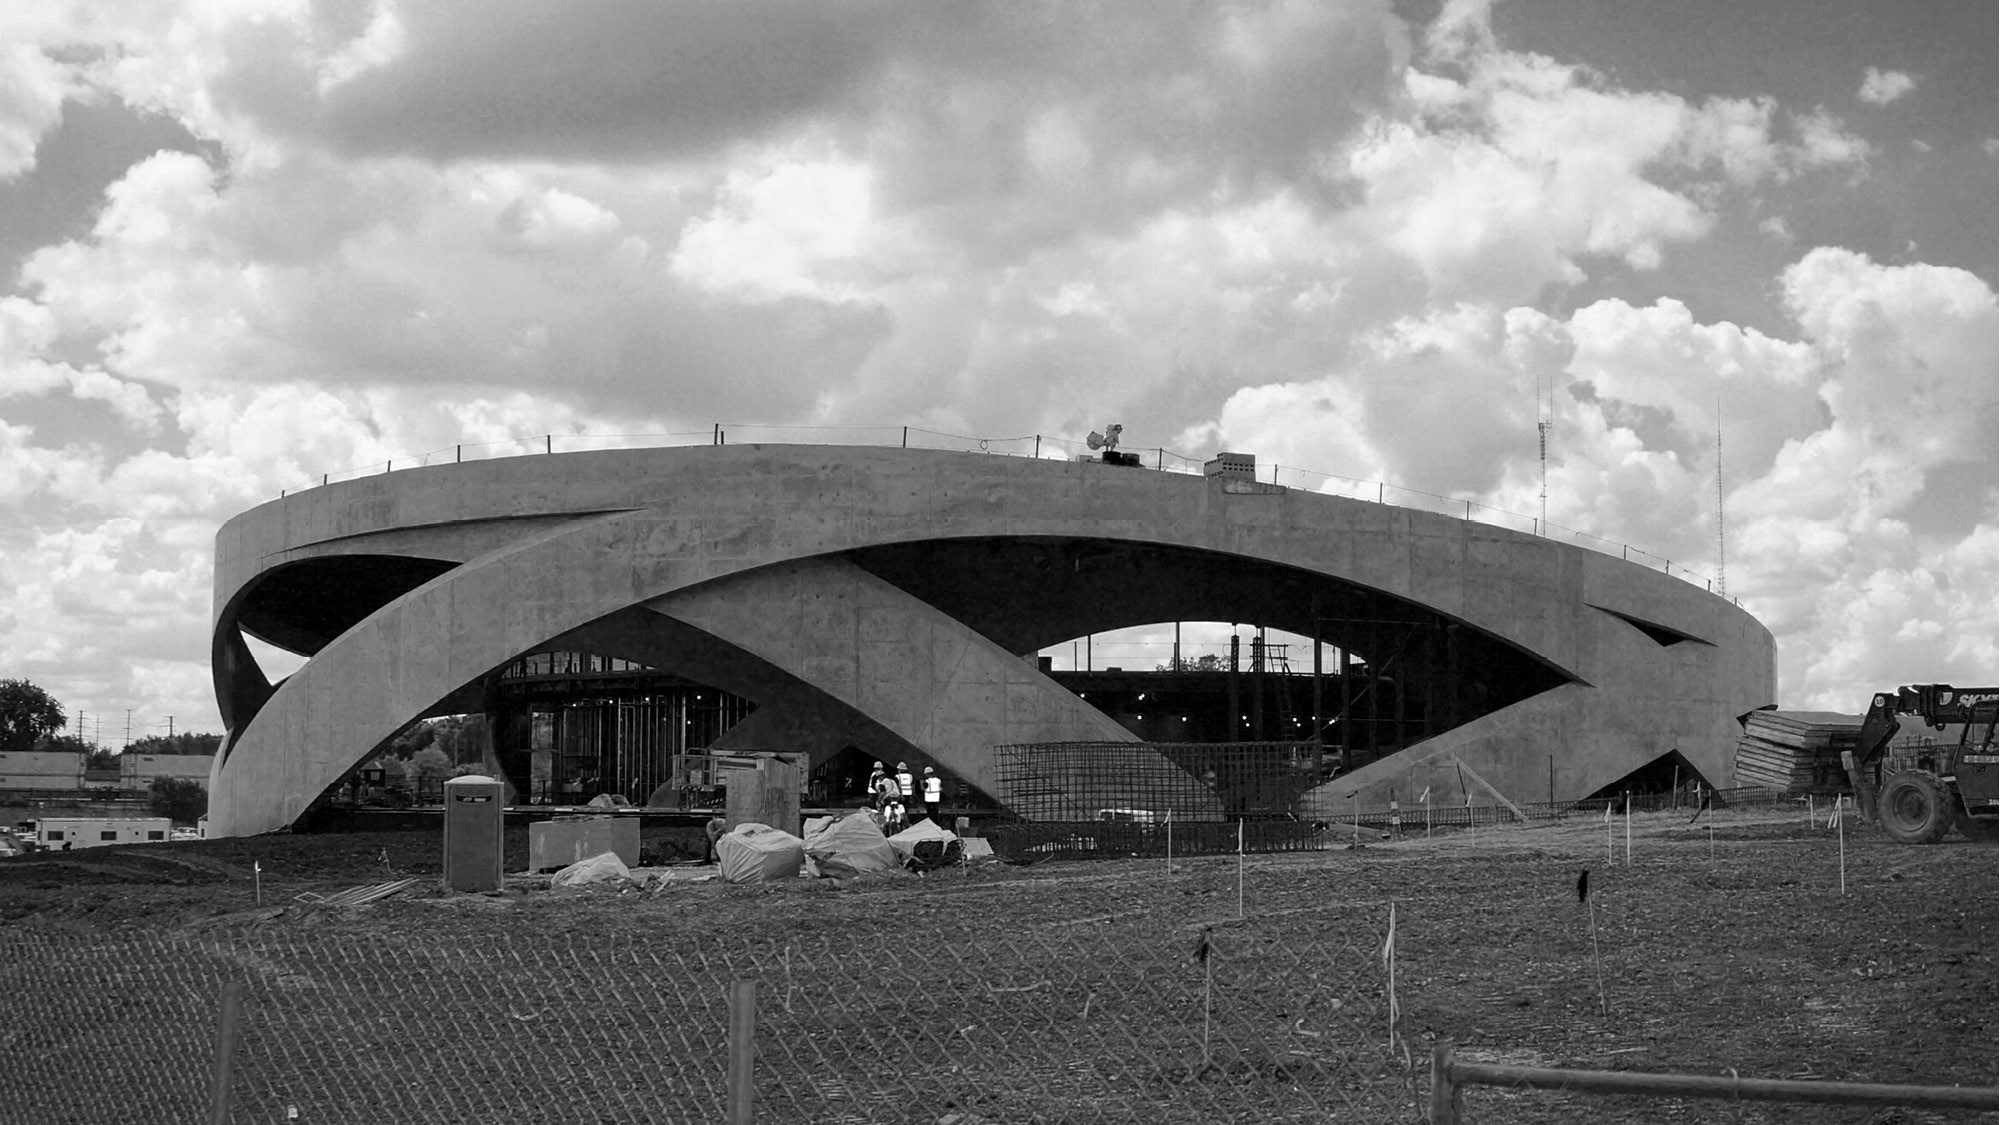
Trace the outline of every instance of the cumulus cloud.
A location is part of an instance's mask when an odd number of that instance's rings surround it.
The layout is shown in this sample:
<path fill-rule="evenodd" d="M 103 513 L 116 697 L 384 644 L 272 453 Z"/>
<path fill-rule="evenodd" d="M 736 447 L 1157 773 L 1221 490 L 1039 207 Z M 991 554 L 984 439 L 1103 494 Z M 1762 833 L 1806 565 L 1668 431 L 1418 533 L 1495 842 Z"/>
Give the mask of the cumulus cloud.
<path fill-rule="evenodd" d="M 1885 669 L 1865 651 L 1921 637 L 1958 662 L 1992 657 L 1952 616 L 1993 586 L 1991 492 L 1941 505 L 1934 480 L 1991 458 L 1992 291 L 1969 275 L 1808 249 L 1777 279 L 1796 331 L 1774 334 L 1710 319 L 1649 286 L 1727 220 L 1754 221 L 1775 186 L 1863 169 L 1874 150 L 1826 108 L 1628 88 L 1589 66 L 1512 49 L 1495 37 L 1486 0 L 1450 0 L 1428 28 L 1408 28 L 1385 0 L 980 9 L 881 3 L 703 5 L 366 2 L 306 5 L 210 0 L 13 18 L 0 59 L 0 176 L 25 174 L 64 97 L 97 96 L 175 117 L 215 154 L 157 153 L 108 188 L 88 232 L 32 253 L 0 307 L 0 573 L 0 616 L 35 677 L 109 710 L 144 692 L 182 716 L 203 712 L 208 540 L 221 519 L 283 490 L 424 455 L 500 453 L 545 435 L 705 430 L 712 421 L 922 426 L 981 434 L 1071 434 L 1121 420 L 1134 444 L 1249 448 L 1272 462 L 1533 514 L 1541 502 L 1537 423 L 1550 425 L 1550 519 L 1706 569 L 1713 539 L 1716 423 L 1727 448 L 1732 588 L 1781 633 L 1788 703 L 1853 706 L 1837 696 Z M 65 614 L 111 586 L 130 627 L 99 618 L 84 637 Z M 81 403 L 116 423 L 79 438 L 60 412 Z M 1606 274 L 1639 279 L 1623 300 L 1590 290 Z"/>
<path fill-rule="evenodd" d="M 1537 400 L 1548 403 L 1550 522 L 1656 551 L 1712 574 L 1718 430 L 1725 447 L 1730 589 L 1778 635 L 1788 704 L 1850 710 L 1859 685 L 1898 678 L 1979 679 L 1993 668 L 1996 575 L 1991 538 L 1996 476 L 1995 295 L 1981 280 L 1962 271 L 1929 266 L 1883 266 L 1852 252 L 1818 248 L 1788 267 L 1781 282 L 1802 338 L 1788 341 L 1726 323 L 1701 324 L 1676 300 L 1639 308 L 1616 300 L 1595 302 L 1559 322 L 1531 309 L 1465 305 L 1401 321 L 1357 344 L 1337 375 L 1239 390 L 1214 424 L 1187 432 L 1182 440 L 1266 451 L 1282 459 L 1531 516 L 1537 511 Z M 1964 465 L 1977 485 L 1942 508 L 1928 490 L 1936 475 Z"/>
<path fill-rule="evenodd" d="M 1862 84 L 1856 95 L 1861 101 L 1877 106 L 1889 104 L 1912 92 L 1917 87 L 1917 80 L 1908 73 L 1895 70 L 1883 70 L 1871 66 L 1866 69 Z"/>
<path fill-rule="evenodd" d="M 39 139 L 60 120 L 62 102 L 80 90 L 71 68 L 51 58 L 32 42 L 0 43 L 0 183 L 19 176 L 33 167 Z"/>
<path fill-rule="evenodd" d="M 1822 168 L 1855 165 L 1867 158 L 1869 146 L 1826 111 L 1784 115 L 1770 98 L 1711 98 L 1697 103 L 1668 93 L 1622 90 L 1588 67 L 1500 49 L 1486 32 L 1484 3 L 1453 3 L 1432 27 L 1428 53 L 1403 79 L 1413 118 L 1378 123 L 1348 154 L 1348 171 L 1368 197 L 1368 221 L 1386 232 L 1386 241 L 1419 267 L 1437 298 L 1452 300 L 1474 293 L 1526 301 L 1550 284 L 1574 285 L 1586 280 L 1591 260 L 1617 260 L 1638 271 L 1657 269 L 1672 246 L 1703 239 L 1716 225 L 1718 201 L 1732 190 L 1739 192 Z"/>

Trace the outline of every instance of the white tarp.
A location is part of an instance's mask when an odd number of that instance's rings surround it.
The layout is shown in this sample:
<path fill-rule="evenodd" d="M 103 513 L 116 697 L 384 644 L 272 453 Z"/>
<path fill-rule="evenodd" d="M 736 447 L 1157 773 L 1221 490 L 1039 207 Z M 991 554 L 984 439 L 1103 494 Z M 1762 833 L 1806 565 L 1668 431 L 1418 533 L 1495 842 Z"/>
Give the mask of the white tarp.
<path fill-rule="evenodd" d="M 863 873 L 899 869 L 900 858 L 868 811 L 859 811 L 843 818 L 821 817 L 807 821 L 804 848 L 823 875 Z"/>
<path fill-rule="evenodd" d="M 943 828 L 926 818 L 888 838 L 888 842 L 901 857 L 908 857 L 914 852 L 918 843 L 926 841 L 954 841 L 960 839 L 955 833 Z"/>
<path fill-rule="evenodd" d="M 630 871 L 616 853 L 607 851 L 581 860 L 561 869 L 553 876 L 551 887 L 557 887 L 607 882 L 631 881 L 632 876 Z"/>
<path fill-rule="evenodd" d="M 804 841 L 798 837 L 763 824 L 745 823 L 718 838 L 715 845 L 719 872 L 724 881 L 730 883 L 749 883 L 798 877 L 804 864 Z"/>

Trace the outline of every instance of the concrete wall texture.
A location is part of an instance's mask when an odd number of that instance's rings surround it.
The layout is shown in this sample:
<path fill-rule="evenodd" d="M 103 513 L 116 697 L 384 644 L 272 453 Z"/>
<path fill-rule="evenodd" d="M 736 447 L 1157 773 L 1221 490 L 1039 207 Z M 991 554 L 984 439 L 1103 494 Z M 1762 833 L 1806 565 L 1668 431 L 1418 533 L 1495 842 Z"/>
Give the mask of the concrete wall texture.
<path fill-rule="evenodd" d="M 1467 681 L 1504 662 L 1532 692 L 1464 712 L 1466 720 L 1337 780 L 1313 796 L 1329 812 L 1431 788 L 1457 796 L 1462 786 L 1517 802 L 1578 798 L 1673 750 L 1715 785 L 1731 785 L 1738 716 L 1774 701 L 1774 640 L 1748 613 L 1699 587 L 1592 550 L 1430 513 L 1262 485 L 1104 465 L 920 450 L 747 445 L 522 457 L 396 472 L 315 489 L 256 507 L 217 533 L 214 673 L 228 738 L 211 775 L 211 835 L 242 835 L 285 827 L 357 763 L 415 719 L 460 708 L 481 681 L 523 653 L 569 646 L 633 659 L 756 700 L 760 709 L 722 743 L 825 754 L 846 745 L 944 769 L 1007 803 L 991 748 L 1003 743 L 1134 738 L 1022 657 L 1088 632 L 1173 620 L 1240 620 L 1307 634 L 1333 604 L 1358 607 L 1322 630 L 1327 640 L 1376 660 L 1383 614 L 1404 613 L 1477 643 L 1450 671 Z M 311 656 L 304 667 L 277 686 L 266 681 L 241 640 L 244 629 Z M 1077 795 L 1080 816 L 1097 796 Z"/>

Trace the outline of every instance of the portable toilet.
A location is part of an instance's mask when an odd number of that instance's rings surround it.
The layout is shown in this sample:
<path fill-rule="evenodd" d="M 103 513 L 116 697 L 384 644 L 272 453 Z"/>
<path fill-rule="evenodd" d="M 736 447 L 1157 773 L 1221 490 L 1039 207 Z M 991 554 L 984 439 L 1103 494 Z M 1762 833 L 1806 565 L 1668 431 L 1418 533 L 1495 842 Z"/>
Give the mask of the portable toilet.
<path fill-rule="evenodd" d="M 449 779 L 444 785 L 444 877 L 448 890 L 476 892 L 500 890 L 503 884 L 503 861 L 504 785 L 489 776 L 471 775 Z"/>

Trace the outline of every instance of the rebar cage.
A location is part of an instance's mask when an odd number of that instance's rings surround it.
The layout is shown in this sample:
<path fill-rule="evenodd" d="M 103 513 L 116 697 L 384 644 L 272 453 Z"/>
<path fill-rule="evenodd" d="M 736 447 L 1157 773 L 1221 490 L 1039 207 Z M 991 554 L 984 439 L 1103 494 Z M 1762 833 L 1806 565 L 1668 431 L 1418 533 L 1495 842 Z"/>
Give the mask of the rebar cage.
<path fill-rule="evenodd" d="M 997 788 L 1018 821 L 995 831 L 995 847 L 1003 852 L 1032 851 L 1107 857 L 1164 853 L 1168 848 L 1188 854 L 1233 852 L 1238 849 L 1272 851 L 1319 847 L 1325 827 L 1302 815 L 1300 797 L 1341 770 L 1338 751 L 1310 742 L 1163 743 L 1049 742 L 995 746 Z"/>

